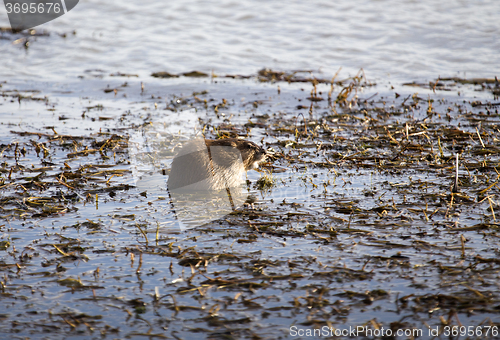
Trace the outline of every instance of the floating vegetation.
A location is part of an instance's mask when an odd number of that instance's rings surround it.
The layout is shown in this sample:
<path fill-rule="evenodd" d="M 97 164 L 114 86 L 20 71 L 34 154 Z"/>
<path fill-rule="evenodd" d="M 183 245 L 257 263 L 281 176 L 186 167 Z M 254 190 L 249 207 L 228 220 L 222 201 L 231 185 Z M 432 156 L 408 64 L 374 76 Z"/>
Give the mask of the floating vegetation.
<path fill-rule="evenodd" d="M 21 46 L 27 49 L 40 38 L 45 38 L 51 35 L 47 30 L 34 29 L 34 28 L 19 31 L 8 27 L 0 27 L 0 40 L 6 40 L 11 41 L 12 45 L 16 45 Z M 76 31 L 69 33 L 57 33 L 61 38 L 65 38 L 69 35 L 76 35 Z"/>
<path fill-rule="evenodd" d="M 267 190 L 271 188 L 276 184 L 276 180 L 274 179 L 270 173 L 265 173 L 256 181 L 255 185 L 257 189 L 258 190 L 262 191 L 263 190 Z"/>
<path fill-rule="evenodd" d="M 495 79 L 467 80 L 445 77 L 429 84 L 410 83 L 387 91 L 368 81 L 362 71 L 347 79 L 319 79 L 309 72 L 284 72 L 265 69 L 252 76 L 210 76 L 227 80 L 206 86 L 207 79 L 189 85 L 189 91 L 165 87 L 169 79 L 180 75 L 165 74 L 147 84 L 131 75 L 113 73 L 99 90 L 100 98 L 64 103 L 64 98 L 3 83 L 0 89 L 1 111 L 16 114 L 19 107 L 35 107 L 40 116 L 16 122 L 15 115 L 2 117 L 0 147 L 0 300 L 6 308 L 0 315 L 1 330 L 10 337 L 37 338 L 93 337 L 112 338 L 290 338 L 292 328 L 312 331 L 355 328 L 403 330 L 422 330 L 424 339 L 435 329 L 445 337 L 446 327 L 471 327 L 481 329 L 500 327 L 500 207 L 500 117 L 498 113 L 498 83 Z M 149 175 L 167 176 L 169 163 L 182 141 L 189 139 L 191 115 L 206 138 L 246 138 L 272 151 L 273 161 L 265 165 L 265 173 L 248 172 L 248 203 L 220 219 L 181 233 L 166 188 L 139 187 L 133 180 L 129 151 L 132 135 L 140 129 L 158 124 L 173 131 L 168 143 L 159 138 L 145 157 L 156 152 L 165 159 L 164 170 Z M 102 88 L 119 89 L 121 99 L 102 92 Z M 89 70 L 91 74 L 106 76 L 109 72 Z M 127 87 L 120 83 L 120 77 L 129 77 Z M 496 338 L 492 331 L 481 338 Z"/>
<path fill-rule="evenodd" d="M 172 73 L 161 71 L 163 72 L 156 72 L 151 74 L 151 76 L 158 78 L 177 78 L 181 76 L 188 77 L 192 77 L 199 78 L 208 77 L 209 75 L 205 73 L 197 71 L 192 71 L 179 74 L 170 74 Z"/>

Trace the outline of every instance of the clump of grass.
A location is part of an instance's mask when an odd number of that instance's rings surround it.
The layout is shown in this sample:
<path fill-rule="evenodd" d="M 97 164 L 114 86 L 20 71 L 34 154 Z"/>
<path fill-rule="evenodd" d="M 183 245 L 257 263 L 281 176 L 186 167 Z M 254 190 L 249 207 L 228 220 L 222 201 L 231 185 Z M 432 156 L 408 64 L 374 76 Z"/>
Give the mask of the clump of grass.
<path fill-rule="evenodd" d="M 272 175 L 270 172 L 265 172 L 263 176 L 262 176 L 257 180 L 255 185 L 256 189 L 261 190 L 268 190 L 272 188 L 276 184 L 276 180 Z"/>

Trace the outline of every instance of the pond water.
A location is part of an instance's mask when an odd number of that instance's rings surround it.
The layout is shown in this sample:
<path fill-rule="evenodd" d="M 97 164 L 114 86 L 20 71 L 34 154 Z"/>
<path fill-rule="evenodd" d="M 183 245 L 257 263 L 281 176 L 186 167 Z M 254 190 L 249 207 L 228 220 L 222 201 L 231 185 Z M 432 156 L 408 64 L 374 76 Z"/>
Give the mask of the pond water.
<path fill-rule="evenodd" d="M 500 25 L 497 2 L 366 1 L 312 2 L 188 2 L 167 5 L 151 1 L 90 1 L 81 1 L 75 9 L 32 34 L 0 32 L 0 302 L 0 329 L 11 338 L 50 339 L 176 338 L 181 339 L 255 339 L 326 338 L 332 335 L 294 336 L 290 328 L 312 331 L 326 327 L 333 332 L 364 326 L 373 329 L 405 330 L 426 339 L 434 338 L 428 330 L 439 328 L 443 338 L 466 338 L 446 335 L 446 326 L 470 326 L 488 339 L 498 338 L 500 319 L 499 203 L 500 125 L 497 76 Z M 176 145 L 203 132 L 207 138 L 240 136 L 273 151 L 277 158 L 260 172 L 248 171 L 244 194 L 249 200 L 231 213 L 212 217 L 195 227 L 182 230 L 165 183 Z M 195 70 L 206 73 L 193 77 L 152 78 L 152 72 L 186 73 Z M 158 168 L 137 155 L 145 144 L 151 155 L 160 154 Z M 5 10 L 0 8 L 0 27 L 8 26 Z M 453 190 L 458 155 L 458 190 Z M 410 339 L 409 333 L 393 338 Z M 377 338 L 361 332 L 359 337 Z M 460 77 L 437 81 L 438 77 Z"/>
<path fill-rule="evenodd" d="M 455 0 L 442 2 L 405 0 L 307 1 L 293 1 L 285 3 L 277 1 L 185 1 L 173 4 L 154 1 L 113 1 L 81 0 L 74 9 L 64 16 L 37 28 L 50 32 L 51 37 L 30 37 L 28 51 L 23 46 L 23 40 L 14 45 L 11 39 L 0 39 L 0 78 L 33 78 L 41 80 L 56 80 L 73 79 L 90 69 L 101 69 L 108 73 L 119 72 L 148 76 L 151 72 L 162 71 L 177 73 L 197 70 L 205 72 L 251 74 L 264 67 L 286 70 L 310 70 L 323 72 L 324 77 L 331 77 L 342 66 L 341 77 L 356 74 L 361 67 L 371 79 L 396 82 L 414 80 L 429 81 L 439 76 L 484 77 L 498 72 L 500 42 L 497 38 L 500 31 L 500 4 L 494 0 L 471 1 Z M 0 27 L 9 25 L 5 8 L 0 7 Z"/>
<path fill-rule="evenodd" d="M 499 117 L 487 88 L 446 82 L 433 91 L 427 85 L 398 87 L 359 85 L 350 105 L 309 100 L 312 84 L 223 79 L 151 79 L 143 90 L 140 80 L 105 76 L 101 79 L 81 80 L 50 85 L 34 81 L 8 82 L 2 86 L 2 212 L 0 268 L 3 272 L 1 298 L 10 308 L 0 314 L 3 329 L 12 335 L 31 338 L 135 338 L 172 336 L 182 338 L 292 337 L 291 326 L 308 331 L 325 327 L 340 331 L 359 326 L 428 332 L 422 338 L 429 338 L 427 325 L 445 330 L 440 317 L 476 327 L 498 327 L 499 298 L 498 225 L 497 148 Z M 180 230 L 162 180 L 139 184 L 133 170 L 134 152 L 130 149 L 142 129 L 157 124 L 169 132 L 181 130 L 180 139 L 204 125 L 207 137 L 236 133 L 274 149 L 279 155 L 272 175 L 248 171 L 249 193 L 255 203 L 191 229 Z M 450 197 L 455 150 L 461 150 L 460 193 Z M 275 184 L 259 187 L 259 179 L 270 175 Z M 331 85 L 316 86 L 317 95 L 325 97 Z M 338 96 L 351 85 L 336 86 L 332 96 Z M 481 121 L 482 141 L 476 136 Z"/>

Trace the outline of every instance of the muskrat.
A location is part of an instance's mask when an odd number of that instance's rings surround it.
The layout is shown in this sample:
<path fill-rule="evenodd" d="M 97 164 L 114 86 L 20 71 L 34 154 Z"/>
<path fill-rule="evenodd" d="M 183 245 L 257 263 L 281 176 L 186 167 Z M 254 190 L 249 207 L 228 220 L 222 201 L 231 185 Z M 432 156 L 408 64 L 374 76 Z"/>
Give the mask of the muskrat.
<path fill-rule="evenodd" d="M 244 172 L 258 167 L 260 163 L 265 162 L 267 154 L 265 150 L 254 143 L 249 141 L 232 138 L 215 140 L 198 138 L 185 144 L 173 160 L 167 184 L 169 190 L 174 190 L 179 189 L 183 191 L 204 190 L 219 190 L 237 187 L 243 183 L 242 176 Z"/>

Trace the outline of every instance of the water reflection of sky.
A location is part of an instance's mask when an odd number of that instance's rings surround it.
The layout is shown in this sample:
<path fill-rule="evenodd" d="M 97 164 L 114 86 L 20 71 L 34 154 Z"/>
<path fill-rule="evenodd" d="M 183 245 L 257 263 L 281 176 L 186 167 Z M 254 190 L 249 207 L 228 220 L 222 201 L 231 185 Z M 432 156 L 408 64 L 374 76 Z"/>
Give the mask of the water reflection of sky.
<path fill-rule="evenodd" d="M 337 1 L 333 3 L 320 1 L 296 2 L 264 1 L 243 2 L 225 1 L 208 2 L 194 1 L 171 4 L 149 0 L 132 2 L 83 0 L 68 14 L 40 27 L 52 33 L 50 37 L 32 38 L 28 52 L 19 44 L 13 45 L 11 40 L 0 40 L 0 53 L 2 57 L 0 76 L 5 77 L 52 79 L 74 78 L 89 69 L 101 69 L 109 73 L 119 71 L 147 76 L 154 71 L 186 72 L 195 69 L 207 72 L 250 74 L 264 67 L 283 69 L 304 69 L 321 70 L 329 78 L 342 66 L 344 76 L 355 74 L 359 68 L 364 68 L 369 78 L 395 80 L 430 80 L 439 76 L 491 76 L 498 64 L 500 21 L 496 18 L 500 6 L 494 1 L 467 2 L 456 0 L 437 3 L 433 1 Z M 3 6 L 0 10 L 0 26 L 8 26 L 7 15 Z M 70 33 L 76 30 L 76 35 L 69 34 L 63 39 L 57 33 Z"/>
<path fill-rule="evenodd" d="M 407 317 L 423 328 L 410 309 L 400 311 L 395 299 L 404 295 L 463 292 L 462 281 L 474 281 L 481 293 L 497 290 L 498 273 L 484 272 L 484 286 L 461 264 L 459 234 L 466 234 L 468 262 L 477 254 L 487 258 L 497 258 L 498 241 L 492 231 L 488 236 L 476 231 L 453 232 L 438 213 L 429 223 L 410 210 L 421 205 L 404 186 L 411 181 L 450 184 L 450 174 L 437 170 L 429 175 L 397 168 L 394 176 L 378 173 L 376 169 L 348 167 L 338 161 L 335 171 L 302 164 L 296 169 L 283 162 L 286 172 L 274 174 L 278 184 L 269 191 L 250 190 L 257 198 L 255 217 L 227 216 L 214 224 L 180 233 L 168 200 L 153 201 L 136 188 L 119 192 L 115 197 L 99 192 L 99 207 L 82 199 L 76 204 L 78 210 L 40 219 L 5 218 L 1 228 L 1 240 L 13 243 L 10 249 L 1 252 L 2 278 L 7 287 L 2 298 L 11 309 L 0 316 L 4 329 L 16 329 L 14 321 L 24 323 L 19 336 L 43 337 L 42 325 L 61 321 L 62 326 L 51 334 L 59 335 L 92 332 L 82 325 L 75 330 L 58 318 L 66 312 L 96 316 L 96 328 L 121 327 L 118 338 L 153 329 L 141 317 L 153 323 L 154 333 L 206 338 L 198 326 L 213 331 L 209 310 L 216 304 L 226 304 L 217 317 L 229 319 L 250 317 L 259 334 L 285 335 L 292 321 L 307 322 L 310 310 L 302 297 L 317 295 L 318 289 L 327 286 L 328 312 L 336 327 L 360 324 L 373 319 L 387 323 Z M 215 117 L 212 109 L 194 111 L 191 106 L 174 114 L 164 108 L 180 97 L 193 98 L 193 92 L 209 91 L 205 98 L 215 98 L 211 105 L 225 98 L 235 104 L 227 112 L 233 125 L 243 126 L 256 115 L 282 115 L 284 122 L 296 121 L 298 97 L 305 102 L 311 84 L 281 84 L 281 95 L 277 97 L 276 84 L 256 84 L 254 80 L 219 83 L 187 79 L 159 80 L 148 77 L 152 71 L 184 72 L 195 69 L 206 72 L 250 74 L 263 67 L 322 70 L 326 79 L 342 67 L 341 78 L 363 67 L 368 77 L 388 81 L 432 80 L 440 75 L 492 76 L 498 61 L 499 43 L 496 38 L 499 27 L 493 1 L 466 3 L 455 1 L 442 3 L 399 1 L 316 3 L 255 2 L 251 4 L 226 1 L 206 4 L 191 2 L 169 6 L 161 2 L 90 1 L 83 1 L 69 14 L 42 27 L 52 32 L 50 37 L 35 37 L 27 51 L 9 38 L 0 40 L 0 79 L 6 95 L 0 102 L 0 141 L 3 145 L 18 140 L 30 150 L 23 162 L 28 169 L 20 177 L 34 176 L 28 168 L 41 166 L 29 143 L 36 135 L 21 138 L 9 131 L 34 131 L 51 134 L 53 126 L 59 134 L 97 136 L 100 131 L 132 135 L 135 127 L 147 121 L 177 123 L 193 114 L 219 125 L 225 118 Z M 184 251 L 193 258 L 198 253 L 212 259 L 204 276 L 242 279 L 260 275 L 303 274 L 304 279 L 275 280 L 265 288 L 252 291 L 245 288 L 211 288 L 203 295 L 193 292 L 182 294 L 192 270 L 175 257 Z M 447 106 L 467 100 L 491 100 L 491 94 L 466 88 L 435 94 L 429 89 L 381 86 L 358 93 L 360 98 L 383 97 L 393 100 L 395 90 L 404 98 L 418 92 L 425 98 L 446 98 L 449 103 L 435 103 L 437 111 L 445 113 Z M 91 163 L 107 163 L 98 155 L 68 159 L 68 149 L 58 148 L 51 160 L 58 164 L 45 174 L 48 182 L 61 173 L 62 161 L 76 169 Z M 333 241 L 324 244 L 319 236 L 278 236 L 274 232 L 297 232 L 326 225 L 341 230 Z M 348 156 L 357 152 L 357 128 L 336 131 L 336 150 Z M 489 206 L 485 203 L 475 206 L 465 206 L 456 218 L 461 228 L 479 224 Z M 364 292 L 385 289 L 389 296 L 367 305 L 344 292 Z M 73 259 L 58 253 L 52 245 L 69 244 L 82 249 L 73 251 L 88 257 Z M 477 325 L 493 313 L 460 314 L 464 325 Z M 262 128 L 252 128 L 250 138 L 255 141 L 279 142 Z M 395 203 L 402 207 L 387 218 L 378 218 L 374 208 Z M 26 96 L 48 97 L 48 101 L 14 100 L 17 88 Z M 131 183 L 134 179 L 130 171 L 122 177 L 113 177 L 110 184 Z M 400 254 L 409 258 L 409 266 L 395 265 L 391 257 Z M 117 71 L 140 75 L 140 79 L 108 77 Z M 476 130 L 463 116 L 452 123 L 464 123 L 461 129 L 472 132 Z M 351 276 L 365 266 L 370 279 L 362 280 Z M 23 191 L 12 187 L 2 191 L 2 199 Z M 448 266 L 462 270 L 458 276 L 437 270 Z M 259 235 L 258 242 L 237 242 L 254 232 Z M 350 204 L 363 210 L 351 217 L 349 209 L 339 209 Z M 420 120 L 426 116 L 425 102 L 413 117 Z M 17 260 L 22 251 L 34 256 L 24 264 Z M 85 287 L 70 288 L 67 279 L 80 280 Z M 192 283 L 200 288 L 208 278 L 198 275 Z M 350 313 L 331 315 L 343 306 L 352 306 Z M 248 222 L 265 221 L 258 233 Z M 148 230 L 150 249 L 137 224 Z M 261 174 L 249 171 L 248 179 L 254 184 Z M 117 96 L 103 91 L 107 86 L 120 89 Z M 0 9 L 0 26 L 7 26 L 4 9 Z M 314 119 L 326 118 L 325 109 L 314 112 Z M 159 247 L 155 248 L 157 222 L 160 222 Z M 312 276 L 321 271 L 338 271 L 330 276 Z M 195 130 L 185 122 L 172 127 Z M 53 33 L 77 31 L 64 38 Z M 324 157 L 311 155 L 306 161 L 319 161 Z M 255 99 L 263 102 L 258 109 L 250 105 Z M 176 312 L 177 305 L 194 307 Z M 326 194 L 321 183 L 331 181 Z M 56 195 L 54 188 L 39 195 Z M 245 301 L 234 297 L 242 290 Z M 131 169 L 125 161 L 117 168 Z M 410 206 L 402 206 L 407 194 Z M 156 288 L 162 300 L 155 302 Z M 141 92 L 140 82 L 145 81 L 145 92 Z M 299 263 L 299 270 L 286 263 Z M 295 307 L 295 297 L 304 305 Z M 254 309 L 253 301 L 264 307 Z M 262 273 L 253 271 L 262 264 Z M 401 115 L 387 119 L 396 122 Z M 18 274 L 14 263 L 21 264 Z M 436 193 L 449 192 L 446 187 Z M 295 139 L 293 135 L 279 139 Z M 415 277 L 405 276 L 409 270 Z"/>

